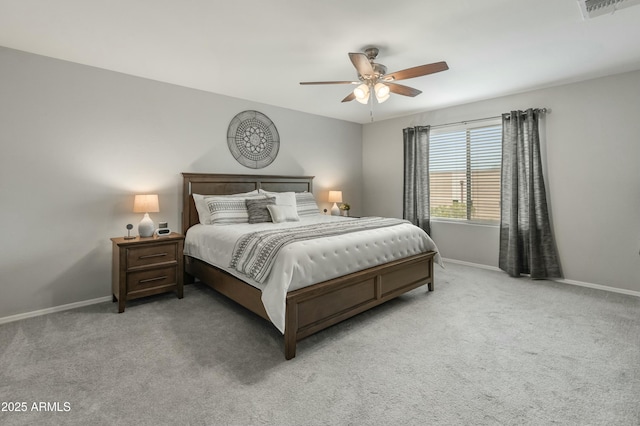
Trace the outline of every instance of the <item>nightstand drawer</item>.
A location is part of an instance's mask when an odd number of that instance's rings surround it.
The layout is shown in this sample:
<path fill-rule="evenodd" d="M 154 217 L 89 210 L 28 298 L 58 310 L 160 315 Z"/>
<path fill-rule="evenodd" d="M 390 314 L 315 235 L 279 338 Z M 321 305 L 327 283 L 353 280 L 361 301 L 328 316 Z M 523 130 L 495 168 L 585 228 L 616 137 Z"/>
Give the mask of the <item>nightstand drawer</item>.
<path fill-rule="evenodd" d="M 174 266 L 166 266 L 168 267 L 132 272 L 127 275 L 127 292 L 131 292 L 141 290 L 158 287 L 173 285 L 177 284 L 176 267 Z"/>
<path fill-rule="evenodd" d="M 177 251 L 177 244 L 173 243 L 167 244 L 127 248 L 127 267 L 129 268 L 168 262 L 176 261 L 178 256 Z"/>

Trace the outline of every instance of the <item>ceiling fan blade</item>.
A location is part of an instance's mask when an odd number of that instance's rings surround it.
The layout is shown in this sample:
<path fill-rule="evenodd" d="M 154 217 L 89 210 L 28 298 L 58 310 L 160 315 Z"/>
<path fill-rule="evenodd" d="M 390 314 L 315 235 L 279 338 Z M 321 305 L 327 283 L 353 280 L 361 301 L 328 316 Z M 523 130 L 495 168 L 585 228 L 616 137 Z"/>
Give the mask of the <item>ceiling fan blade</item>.
<path fill-rule="evenodd" d="M 316 82 L 300 82 L 300 85 L 320 85 L 339 84 L 360 84 L 360 82 L 346 81 L 320 81 Z"/>
<path fill-rule="evenodd" d="M 450 69 L 445 61 L 435 63 L 423 65 L 399 71 L 385 75 L 383 78 L 384 81 L 394 81 L 414 78 L 447 70 Z"/>
<path fill-rule="evenodd" d="M 352 92 L 348 95 L 341 101 L 342 103 L 351 101 L 355 99 L 355 94 Z"/>
<path fill-rule="evenodd" d="M 398 84 L 392 83 L 386 83 L 392 93 L 398 94 L 411 97 L 414 97 L 422 93 L 420 90 L 406 86 Z"/>
<path fill-rule="evenodd" d="M 360 76 L 373 76 L 374 72 L 373 68 L 366 55 L 362 53 L 349 53 L 350 59 L 357 71 Z"/>

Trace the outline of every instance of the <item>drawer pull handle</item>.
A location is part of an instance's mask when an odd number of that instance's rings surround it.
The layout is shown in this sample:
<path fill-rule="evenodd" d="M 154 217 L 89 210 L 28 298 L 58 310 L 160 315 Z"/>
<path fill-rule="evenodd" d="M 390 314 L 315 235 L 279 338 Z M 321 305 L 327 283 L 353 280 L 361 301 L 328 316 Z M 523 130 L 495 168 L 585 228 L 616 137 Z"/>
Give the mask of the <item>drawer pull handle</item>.
<path fill-rule="evenodd" d="M 169 254 L 166 252 L 164 253 L 153 254 L 141 256 L 140 255 L 139 259 L 145 259 L 149 258 L 160 257 L 166 256 Z"/>
<path fill-rule="evenodd" d="M 164 280 L 168 277 L 166 276 L 163 276 L 159 277 L 147 279 L 141 280 L 139 280 L 140 285 L 141 284 L 156 281 Z"/>

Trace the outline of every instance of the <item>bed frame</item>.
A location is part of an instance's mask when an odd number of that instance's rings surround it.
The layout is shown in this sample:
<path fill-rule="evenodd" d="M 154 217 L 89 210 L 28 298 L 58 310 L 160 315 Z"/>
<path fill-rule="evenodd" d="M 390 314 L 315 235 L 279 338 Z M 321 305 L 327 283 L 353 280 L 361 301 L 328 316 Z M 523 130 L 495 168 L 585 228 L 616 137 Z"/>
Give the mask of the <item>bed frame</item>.
<path fill-rule="evenodd" d="M 426 252 L 421 254 L 398 260 L 289 292 L 286 301 L 284 344 L 285 359 L 295 358 L 297 342 L 319 331 L 385 302 L 427 283 L 429 291 L 433 291 L 433 258 L 436 252 Z M 217 195 L 240 193 L 260 189 L 276 192 L 312 192 L 313 177 L 183 173 L 183 195 L 182 228 L 183 234 L 199 221 L 192 194 Z M 261 300 L 261 291 L 226 272 L 195 258 L 185 256 L 185 283 L 193 282 L 195 277 L 204 283 L 253 312 L 269 321 Z"/>

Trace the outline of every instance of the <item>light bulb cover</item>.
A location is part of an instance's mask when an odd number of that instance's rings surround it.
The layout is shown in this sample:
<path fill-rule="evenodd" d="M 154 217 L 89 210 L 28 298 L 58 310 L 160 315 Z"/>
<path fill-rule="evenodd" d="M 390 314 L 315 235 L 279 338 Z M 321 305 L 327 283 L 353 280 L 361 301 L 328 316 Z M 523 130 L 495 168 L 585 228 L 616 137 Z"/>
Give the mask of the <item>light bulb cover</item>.
<path fill-rule="evenodd" d="M 389 99 L 390 95 L 390 87 L 380 82 L 378 82 L 374 87 L 375 95 L 378 102 L 378 103 L 382 103 Z"/>
<path fill-rule="evenodd" d="M 384 84 L 380 82 L 378 82 L 375 86 L 375 91 L 377 96 L 383 97 L 389 94 L 390 90 L 389 86 Z"/>
<path fill-rule="evenodd" d="M 363 104 L 367 104 L 369 99 L 370 91 L 369 86 L 363 83 L 355 88 L 353 92 L 357 101 Z"/>

